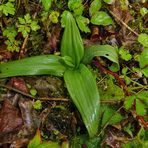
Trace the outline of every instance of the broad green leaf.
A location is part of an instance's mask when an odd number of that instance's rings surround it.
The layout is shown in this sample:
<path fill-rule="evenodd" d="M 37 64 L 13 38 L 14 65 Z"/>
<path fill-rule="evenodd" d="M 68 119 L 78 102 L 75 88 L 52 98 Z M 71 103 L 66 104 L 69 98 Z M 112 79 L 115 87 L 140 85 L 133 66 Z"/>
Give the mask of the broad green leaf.
<path fill-rule="evenodd" d="M 50 15 L 49 16 L 50 21 L 53 23 L 58 23 L 58 19 L 59 15 L 60 15 L 58 11 L 52 11 Z"/>
<path fill-rule="evenodd" d="M 97 133 L 98 129 L 99 119 L 98 121 L 99 113 L 99 95 L 96 84 L 95 80 L 92 74 L 86 66 L 82 64 L 81 63 L 79 69 L 73 70 L 66 70 L 64 75 L 64 79 L 66 83 L 67 88 L 74 103 L 78 109 L 81 115 L 85 125 L 87 129 L 90 136 L 91 137 L 92 137 Z"/>
<path fill-rule="evenodd" d="M 31 90 L 30 88 L 30 93 L 32 96 L 36 96 L 37 92 L 37 90 L 33 88 Z"/>
<path fill-rule="evenodd" d="M 24 38 L 29 34 L 31 29 L 30 28 L 30 27 L 23 25 L 19 25 L 18 28 L 19 26 L 18 31 L 19 32 L 21 32 Z"/>
<path fill-rule="evenodd" d="M 17 34 L 17 30 L 16 30 L 15 26 L 8 26 L 5 30 L 4 28 L 3 35 L 6 36 L 8 38 L 15 38 Z"/>
<path fill-rule="evenodd" d="M 100 94 L 101 101 L 102 100 L 111 100 L 109 101 L 113 100 L 117 100 L 117 101 L 122 99 L 123 97 L 124 99 L 124 93 L 123 89 L 118 86 L 119 85 L 114 84 L 113 79 L 109 77 L 108 77 L 104 79 L 102 83 L 99 83 L 98 87 Z"/>
<path fill-rule="evenodd" d="M 141 92 L 136 95 L 138 99 L 145 103 L 145 104 L 148 108 L 148 91 L 143 91 Z"/>
<path fill-rule="evenodd" d="M 38 110 L 42 109 L 42 104 L 40 100 L 36 100 L 38 101 L 35 101 L 33 105 L 34 109 Z"/>
<path fill-rule="evenodd" d="M 137 98 L 134 96 L 130 96 L 126 97 L 126 100 L 124 102 L 124 106 L 127 110 L 131 108 L 134 102 L 134 98 L 135 99 Z"/>
<path fill-rule="evenodd" d="M 65 13 L 65 17 L 67 18 L 64 19 L 66 24 L 64 32 L 62 39 L 61 46 L 61 54 L 64 58 L 64 56 L 68 56 L 72 58 L 73 63 L 77 68 L 79 64 L 82 59 L 82 58 L 84 54 L 84 48 L 81 36 L 80 37 L 80 33 L 76 24 L 75 20 L 70 12 L 66 11 Z"/>
<path fill-rule="evenodd" d="M 85 145 L 86 145 L 87 148 L 101 148 L 101 141 L 100 137 L 96 137 L 98 136 L 91 138 L 89 138 L 88 135 L 79 135 L 81 136 L 77 136 L 72 139 L 70 145 L 71 143 L 71 147 L 69 148 L 82 148 L 84 144 Z"/>
<path fill-rule="evenodd" d="M 119 48 L 119 53 L 122 59 L 126 61 L 128 61 L 132 59 L 132 56 L 127 49 L 126 50 L 123 46 Z"/>
<path fill-rule="evenodd" d="M 145 104 L 144 104 L 138 99 L 136 99 L 136 111 L 138 115 L 144 116 L 146 113 L 146 108 Z"/>
<path fill-rule="evenodd" d="M 141 33 L 138 37 L 138 42 L 142 44 L 143 46 L 148 47 L 148 35 L 144 33 Z"/>
<path fill-rule="evenodd" d="M 42 75 L 49 74 L 57 76 L 62 76 L 65 70 L 65 68 L 60 62 L 61 58 L 57 56 L 53 55 L 41 55 L 43 56 L 39 56 L 31 57 L 19 60 L 5 63 L 1 63 L 0 66 L 0 78 L 10 77 L 14 76 L 18 76 L 35 75 Z"/>
<path fill-rule="evenodd" d="M 64 65 L 70 68 L 74 68 L 75 66 L 73 63 L 72 59 L 70 59 L 72 58 L 68 56 L 64 56 L 63 58 L 62 56 L 62 61 L 60 61 L 64 64 L 66 64 Z"/>
<path fill-rule="evenodd" d="M 82 2 L 82 0 L 68 0 L 68 8 L 71 10 L 73 10 L 77 8 Z"/>
<path fill-rule="evenodd" d="M 140 68 L 145 68 L 143 67 L 148 66 L 148 48 L 144 48 L 144 49 L 139 57 L 139 62 Z"/>
<path fill-rule="evenodd" d="M 112 4 L 116 1 L 114 0 L 102 0 L 106 3 L 108 4 Z"/>
<path fill-rule="evenodd" d="M 113 20 L 112 19 L 106 12 L 103 11 L 99 11 L 95 13 L 91 18 L 91 23 L 95 25 L 103 25 L 104 26 L 108 25 L 113 24 Z"/>
<path fill-rule="evenodd" d="M 117 108 L 113 107 L 115 106 L 107 105 L 102 105 L 101 107 L 102 115 L 104 116 L 101 117 L 102 121 L 101 120 L 102 124 L 101 122 L 101 127 L 105 126 L 107 124 L 115 124 L 119 123 L 123 118 L 124 120 L 124 118 L 121 114 L 117 112 Z"/>
<path fill-rule="evenodd" d="M 89 10 L 89 15 L 92 16 L 93 15 L 101 8 L 102 4 L 101 1 L 103 0 L 94 0 L 91 4 Z"/>
<path fill-rule="evenodd" d="M 148 77 L 148 67 L 146 68 L 145 68 L 141 70 L 145 77 Z"/>
<path fill-rule="evenodd" d="M 83 59 L 83 63 L 88 64 L 86 63 L 90 63 L 92 59 L 96 56 L 102 56 L 107 58 L 111 61 L 113 62 L 112 66 L 110 67 L 112 71 L 118 71 L 119 69 L 118 54 L 116 48 L 113 47 L 109 45 L 95 45 L 91 46 L 85 49 L 84 57 Z"/>
<path fill-rule="evenodd" d="M 42 143 L 36 147 L 34 148 L 61 148 L 59 144 L 54 142 L 45 142 L 43 143 Z"/>
<path fill-rule="evenodd" d="M 18 19 L 20 24 L 25 25 L 23 24 L 27 24 L 26 23 L 25 19 L 24 19 L 20 17 Z"/>
<path fill-rule="evenodd" d="M 27 147 L 28 148 L 60 148 L 59 144 L 54 142 L 42 142 L 41 137 L 40 131 L 38 129 L 37 132 L 33 139 L 30 141 Z"/>
<path fill-rule="evenodd" d="M 69 0 L 68 3 L 68 8 L 72 11 L 73 11 L 75 16 L 79 16 L 82 15 L 84 8 L 83 3 L 82 5 L 82 0 Z"/>
<path fill-rule="evenodd" d="M 143 17 L 148 13 L 148 9 L 144 7 L 143 7 L 141 8 L 140 9 L 140 13 Z"/>
<path fill-rule="evenodd" d="M 66 26 L 67 18 L 67 13 L 70 13 L 68 11 L 64 11 L 61 16 L 61 26 L 64 28 Z"/>
<path fill-rule="evenodd" d="M 32 21 L 30 25 L 30 26 L 33 31 L 38 31 L 36 30 L 40 29 L 40 27 L 37 23 L 37 21 Z"/>
<path fill-rule="evenodd" d="M 90 31 L 89 27 L 87 26 L 89 23 L 89 19 L 82 16 L 78 16 L 77 18 L 76 16 L 76 19 L 78 26 L 80 30 L 86 32 L 84 33 L 89 33 Z"/>
<path fill-rule="evenodd" d="M 27 24 L 30 24 L 32 22 L 31 17 L 29 13 L 27 13 L 24 17 L 25 20 Z"/>
<path fill-rule="evenodd" d="M 15 13 L 15 9 L 14 4 L 8 1 L 6 4 L 1 4 L 0 7 L 0 11 L 4 12 L 2 13 L 5 14 L 7 17 L 8 15 L 9 14 L 14 15 Z"/>
<path fill-rule="evenodd" d="M 39 130 L 37 130 L 36 134 L 33 139 L 29 142 L 28 147 L 29 148 L 36 148 L 41 142 L 41 135 Z"/>
<path fill-rule="evenodd" d="M 43 6 L 45 11 L 49 11 L 49 10 L 51 6 L 52 0 L 41 0 Z"/>
<path fill-rule="evenodd" d="M 144 148 L 140 142 L 141 141 L 136 140 L 138 139 L 134 139 L 126 143 L 122 143 L 122 148 Z M 146 147 L 145 146 L 145 148 L 146 148 Z"/>

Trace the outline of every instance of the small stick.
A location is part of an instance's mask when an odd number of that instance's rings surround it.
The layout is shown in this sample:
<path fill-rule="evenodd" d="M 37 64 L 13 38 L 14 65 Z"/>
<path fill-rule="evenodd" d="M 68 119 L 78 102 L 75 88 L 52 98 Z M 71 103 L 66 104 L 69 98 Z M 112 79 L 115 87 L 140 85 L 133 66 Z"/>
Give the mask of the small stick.
<path fill-rule="evenodd" d="M 70 100 L 66 98 L 60 98 L 62 97 L 58 98 L 54 98 L 42 97 L 44 98 L 39 98 L 39 100 L 44 101 L 60 101 L 69 102 Z"/>
<path fill-rule="evenodd" d="M 140 35 L 136 32 L 130 27 L 120 19 L 117 15 L 112 12 L 113 11 L 108 10 L 111 14 L 111 15 L 117 19 L 119 21 L 121 21 L 119 22 L 123 25 L 129 30 L 137 36 L 138 36 Z"/>
<path fill-rule="evenodd" d="M 2 87 L 13 91 L 18 93 L 22 95 L 30 98 L 36 100 L 49 101 L 69 101 L 69 99 L 63 98 L 39 98 L 32 96 L 29 94 L 23 92 L 17 89 L 13 88 L 9 86 L 0 84 L 0 87 Z"/>
<path fill-rule="evenodd" d="M 13 91 L 23 95 L 24 96 L 28 97 L 32 99 L 38 99 L 30 95 L 19 90 L 6 85 L 4 85 L 0 84 L 0 87 L 2 87 Z"/>
<path fill-rule="evenodd" d="M 24 50 L 28 40 L 29 36 L 27 33 L 27 36 L 26 36 L 22 45 L 21 50 Z"/>

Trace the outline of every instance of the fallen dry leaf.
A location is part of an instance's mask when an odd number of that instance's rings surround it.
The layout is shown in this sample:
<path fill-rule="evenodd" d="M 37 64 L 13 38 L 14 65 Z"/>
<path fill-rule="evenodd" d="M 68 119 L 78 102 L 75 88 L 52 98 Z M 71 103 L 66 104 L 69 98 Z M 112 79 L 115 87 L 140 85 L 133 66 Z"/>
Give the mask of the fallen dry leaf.
<path fill-rule="evenodd" d="M 2 107 L 0 111 L 0 136 L 4 135 L 4 134 L 18 130 L 22 125 L 22 120 L 19 110 L 15 107 L 6 99 L 6 101 L 5 99 Z"/>
<path fill-rule="evenodd" d="M 24 124 L 19 132 L 19 135 L 22 137 L 27 137 L 25 136 L 29 137 L 32 136 L 35 132 L 37 128 L 37 124 L 40 124 L 36 122 L 40 122 L 38 118 L 37 120 L 37 117 L 34 112 L 33 108 L 33 104 L 32 101 L 31 101 L 27 99 L 20 99 L 19 102 L 19 106 L 22 114 L 23 124 Z"/>
<path fill-rule="evenodd" d="M 25 93 L 28 93 L 28 89 L 25 82 L 23 78 L 20 78 L 12 77 L 10 80 L 9 84 L 10 86 L 15 88 Z"/>
<path fill-rule="evenodd" d="M 121 148 L 121 143 L 124 143 L 131 139 L 130 135 L 125 132 L 120 130 L 113 126 L 109 125 L 108 125 L 105 131 L 105 138 L 103 140 L 102 144 L 103 146 L 106 145 L 110 146 L 112 148 Z"/>

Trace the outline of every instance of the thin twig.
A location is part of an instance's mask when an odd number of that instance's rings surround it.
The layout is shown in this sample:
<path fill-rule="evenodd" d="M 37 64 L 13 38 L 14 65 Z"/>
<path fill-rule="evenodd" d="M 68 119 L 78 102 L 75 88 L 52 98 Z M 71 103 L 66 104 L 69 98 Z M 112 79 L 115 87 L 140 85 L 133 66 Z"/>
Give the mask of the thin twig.
<path fill-rule="evenodd" d="M 100 100 L 101 104 L 117 104 L 123 101 L 124 100 L 106 100 L 102 99 Z"/>
<path fill-rule="evenodd" d="M 112 12 L 113 11 L 108 10 L 113 17 L 114 17 L 123 25 L 129 30 L 137 36 L 138 36 L 140 35 L 136 32 L 130 27 L 120 19 L 117 15 Z"/>
<path fill-rule="evenodd" d="M 22 45 L 21 50 L 24 50 L 28 40 L 29 36 L 27 33 L 27 36 L 26 36 Z"/>
<path fill-rule="evenodd" d="M 10 90 L 18 93 L 22 95 L 30 98 L 35 100 L 48 101 L 69 101 L 69 99 L 63 98 L 59 97 L 61 98 L 45 98 L 35 97 L 29 94 L 23 92 L 17 89 L 13 88 L 9 86 L 0 84 L 0 87 L 2 87 Z"/>
<path fill-rule="evenodd" d="M 30 95 L 19 90 L 6 85 L 0 84 L 0 87 L 2 87 L 10 90 L 18 93 L 24 96 L 28 97 L 32 99 L 37 99 L 37 98 Z"/>
<path fill-rule="evenodd" d="M 61 97 L 63 98 L 59 97 L 61 98 L 55 98 L 43 97 L 44 98 L 39 98 L 39 100 L 44 101 L 62 101 L 67 102 L 71 100 L 66 98 Z"/>

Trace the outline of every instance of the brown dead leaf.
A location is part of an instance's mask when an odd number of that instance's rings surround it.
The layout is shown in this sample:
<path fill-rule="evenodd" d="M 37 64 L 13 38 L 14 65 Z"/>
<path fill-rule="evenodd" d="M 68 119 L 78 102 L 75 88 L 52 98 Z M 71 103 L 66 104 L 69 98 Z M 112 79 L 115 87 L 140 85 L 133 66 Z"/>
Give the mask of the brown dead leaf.
<path fill-rule="evenodd" d="M 95 26 L 92 26 L 92 30 L 91 28 L 92 32 L 90 40 L 93 42 L 96 42 L 100 40 L 100 34 L 99 30 L 100 32 L 99 27 Z"/>
<path fill-rule="evenodd" d="M 23 122 L 24 126 L 23 124 L 21 131 L 20 129 L 19 134 L 22 137 L 27 137 L 25 136 L 29 137 L 32 136 L 35 132 L 37 128 L 37 123 L 38 125 L 40 121 L 39 120 L 37 117 L 37 116 L 34 112 L 33 108 L 33 104 L 32 101 L 31 101 L 27 99 L 23 100 L 25 99 L 20 99 L 19 101 L 19 105 L 22 115 Z"/>
<path fill-rule="evenodd" d="M 121 8 L 121 6 L 120 1 L 115 0 L 117 1 L 113 4 L 115 5 L 112 5 L 111 9 L 112 13 L 116 15 L 116 17 L 114 18 L 118 24 L 120 19 L 122 21 L 126 24 L 128 24 L 133 18 L 130 13 L 128 7 L 126 7 L 126 9 Z M 119 31 L 123 33 L 122 34 L 124 37 L 126 34 L 127 29 L 124 25 L 120 24 L 121 26 L 121 30 Z M 118 17 L 119 20 L 117 20 Z"/>
<path fill-rule="evenodd" d="M 23 139 L 18 139 L 12 142 L 10 146 L 10 148 L 23 148 L 27 147 L 28 143 L 29 143 L 29 139 L 25 138 L 21 138 Z"/>
<path fill-rule="evenodd" d="M 105 131 L 105 138 L 103 140 L 102 144 L 103 146 L 107 145 L 111 147 L 112 148 L 121 148 L 121 143 L 124 143 L 130 140 L 131 138 L 131 136 L 127 133 L 116 128 L 116 127 L 109 125 L 108 125 Z"/>
<path fill-rule="evenodd" d="M 5 62 L 10 59 L 12 58 L 12 53 L 11 53 L 7 50 L 6 49 L 6 45 L 2 45 L 1 47 L 0 45 L 0 61 L 5 61 Z"/>
<path fill-rule="evenodd" d="M 46 40 L 49 41 L 45 44 L 43 49 L 44 53 L 47 53 L 49 50 L 50 48 L 50 52 L 56 52 L 58 49 L 58 44 L 60 40 L 61 27 L 59 25 L 55 25 L 57 26 L 54 26 L 52 30 L 50 35 L 48 35 L 48 39 Z"/>
<path fill-rule="evenodd" d="M 1 136 L 5 134 L 10 132 L 17 131 L 22 125 L 22 120 L 19 110 L 15 107 L 7 100 L 5 100 L 2 107 L 0 111 L 0 136 Z"/>
<path fill-rule="evenodd" d="M 55 51 L 57 51 L 58 47 L 59 40 L 60 36 L 61 28 L 59 25 L 57 25 L 53 28 L 50 39 L 49 38 L 49 42 L 50 48 L 54 50 Z"/>
<path fill-rule="evenodd" d="M 119 39 L 124 47 L 126 48 L 130 48 L 134 46 L 133 45 L 137 40 L 137 34 L 134 27 L 134 29 L 131 28 L 129 31 L 130 25 L 128 29 L 127 27 L 129 24 L 129 22 L 133 20 L 133 18 L 130 13 L 128 3 L 123 10 L 123 7 L 122 9 L 121 2 L 116 0 L 115 4 L 110 7 L 111 9 L 112 16 L 113 16 L 117 23 L 118 24 L 120 25 L 119 36 L 118 34 L 117 39 Z"/>
<path fill-rule="evenodd" d="M 11 77 L 9 84 L 10 86 L 15 88 L 25 93 L 28 93 L 28 89 L 24 80 L 25 79 L 13 77 L 12 79 Z"/>

